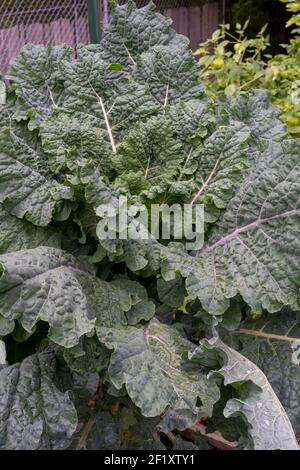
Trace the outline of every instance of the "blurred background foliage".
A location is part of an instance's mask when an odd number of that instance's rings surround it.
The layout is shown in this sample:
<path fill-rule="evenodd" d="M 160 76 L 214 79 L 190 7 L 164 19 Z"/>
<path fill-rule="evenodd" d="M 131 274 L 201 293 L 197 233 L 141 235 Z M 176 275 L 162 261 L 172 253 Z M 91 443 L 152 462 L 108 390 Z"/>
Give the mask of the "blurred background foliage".
<path fill-rule="evenodd" d="M 290 32 L 286 25 L 290 15 L 287 11 L 284 4 L 278 0 L 226 0 L 226 22 L 233 26 L 237 23 L 244 24 L 249 18 L 250 20 L 247 31 L 248 36 L 252 38 L 256 36 L 264 25 L 268 23 L 268 32 L 270 33 L 271 43 L 270 51 L 274 54 L 275 53 L 280 52 L 280 44 L 288 41 L 289 39 Z"/>
<path fill-rule="evenodd" d="M 256 88 L 268 88 L 272 102 L 282 110 L 281 118 L 287 125 L 290 135 L 300 137 L 300 1 L 290 0 L 230 0 L 227 5 L 227 23 L 214 32 L 211 38 L 201 44 L 195 53 L 199 58 L 201 66 L 201 76 L 204 82 L 208 95 L 214 99 L 225 93 L 228 96 L 238 95 Z M 282 38 L 287 42 L 280 42 Z"/>

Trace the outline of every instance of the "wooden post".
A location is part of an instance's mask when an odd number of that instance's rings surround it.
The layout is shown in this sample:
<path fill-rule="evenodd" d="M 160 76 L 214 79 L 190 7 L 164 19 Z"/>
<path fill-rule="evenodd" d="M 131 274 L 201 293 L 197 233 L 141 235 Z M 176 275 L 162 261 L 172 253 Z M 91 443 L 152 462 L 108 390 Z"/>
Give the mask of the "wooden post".
<path fill-rule="evenodd" d="M 101 0 L 87 0 L 88 4 L 88 18 L 89 30 L 90 42 L 93 43 L 99 43 L 101 39 L 101 29 L 100 25 L 101 17 Z"/>

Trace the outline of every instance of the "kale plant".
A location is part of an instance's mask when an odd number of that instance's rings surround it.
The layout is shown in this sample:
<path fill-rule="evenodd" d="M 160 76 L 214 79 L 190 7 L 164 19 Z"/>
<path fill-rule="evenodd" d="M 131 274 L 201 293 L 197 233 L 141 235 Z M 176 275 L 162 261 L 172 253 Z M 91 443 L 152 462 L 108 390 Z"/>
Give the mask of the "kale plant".
<path fill-rule="evenodd" d="M 208 434 L 217 431 L 241 449 L 298 449 L 295 433 L 300 432 L 300 355 L 299 270 L 300 246 L 300 140 L 288 140 L 285 128 L 263 90 L 214 104 L 204 95 L 197 64 L 185 38 L 171 29 L 171 20 L 155 12 L 153 3 L 139 10 L 131 0 L 124 6 L 117 6 L 99 45 L 80 46 L 75 55 L 70 47 L 27 45 L 11 64 L 6 104 L 1 106 L 0 161 L 0 364 L 0 449 L 166 449 L 203 449 L 210 445 L 197 430 L 197 423 L 204 422 Z M 124 197 L 128 202 L 128 223 L 133 226 L 137 210 L 157 204 L 204 205 L 204 247 L 189 251 L 184 239 L 102 238 L 102 227 L 111 218 L 110 208 L 117 217 Z"/>

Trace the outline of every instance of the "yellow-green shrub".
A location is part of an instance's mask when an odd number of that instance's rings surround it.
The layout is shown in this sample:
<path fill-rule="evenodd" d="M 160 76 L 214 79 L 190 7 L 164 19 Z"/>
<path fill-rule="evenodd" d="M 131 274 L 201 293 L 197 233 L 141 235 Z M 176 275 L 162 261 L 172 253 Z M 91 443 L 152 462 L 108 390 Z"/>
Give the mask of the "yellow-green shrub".
<path fill-rule="evenodd" d="M 229 96 L 242 94 L 252 88 L 269 88 L 272 100 L 282 111 L 282 120 L 287 124 L 290 134 L 294 136 L 300 136 L 300 1 L 286 0 L 280 0 L 287 3 L 287 10 L 293 14 L 288 22 L 287 27 L 293 25 L 297 27 L 292 31 L 293 37 L 288 44 L 282 45 L 286 52 L 270 57 L 265 53 L 269 44 L 269 37 L 266 33 L 266 26 L 252 39 L 247 38 L 246 33 L 248 21 L 242 26 L 237 24 L 233 35 L 230 30 L 230 25 L 221 25 L 219 29 L 215 31 L 210 39 L 201 44 L 195 54 L 200 56 L 199 61 L 201 65 L 201 75 L 207 92 L 210 97 L 215 98 L 224 93 Z"/>

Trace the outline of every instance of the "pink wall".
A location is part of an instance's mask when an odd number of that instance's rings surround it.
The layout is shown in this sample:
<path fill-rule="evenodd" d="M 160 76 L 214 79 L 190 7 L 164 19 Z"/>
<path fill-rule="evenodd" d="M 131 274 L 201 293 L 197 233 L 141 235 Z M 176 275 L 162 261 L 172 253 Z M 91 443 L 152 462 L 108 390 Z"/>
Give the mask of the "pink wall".
<path fill-rule="evenodd" d="M 67 43 L 73 47 L 80 43 L 89 43 L 87 12 L 87 4 L 85 0 L 41 0 L 38 5 L 46 7 L 40 10 L 27 10 L 26 14 L 19 14 L 18 9 L 10 10 L 1 10 L 8 0 L 0 0 L 0 75 L 4 75 L 8 69 L 10 59 L 17 55 L 25 43 L 44 44 L 51 43 L 55 45 L 63 43 Z M 172 17 L 174 28 L 180 33 L 190 38 L 191 49 L 195 49 L 201 40 L 207 39 L 218 26 L 221 21 L 220 10 L 223 0 L 217 0 L 201 6 L 193 6 L 167 9 L 163 12 Z M 44 22 L 46 17 L 49 22 Z M 27 0 L 29 3 L 34 0 Z"/>
<path fill-rule="evenodd" d="M 56 45 L 66 43 L 74 47 L 79 43 L 88 43 L 89 38 L 87 17 L 78 17 L 75 27 L 74 22 L 67 19 L 60 19 L 47 23 L 41 23 L 21 24 L 13 26 L 8 29 L 0 29 L 0 74 L 4 74 L 7 72 L 10 59 L 16 56 L 20 51 L 24 44 L 28 43 L 41 44 L 46 44 L 50 43 Z"/>
<path fill-rule="evenodd" d="M 174 28 L 177 32 L 190 38 L 190 45 L 192 49 L 196 49 L 201 41 L 205 40 L 210 37 L 213 32 L 218 28 L 219 23 L 223 22 L 221 17 L 220 19 L 220 2 L 216 1 L 211 3 L 205 4 L 201 6 L 181 7 L 180 8 L 168 9 L 165 13 L 173 19 L 173 24 Z"/>

